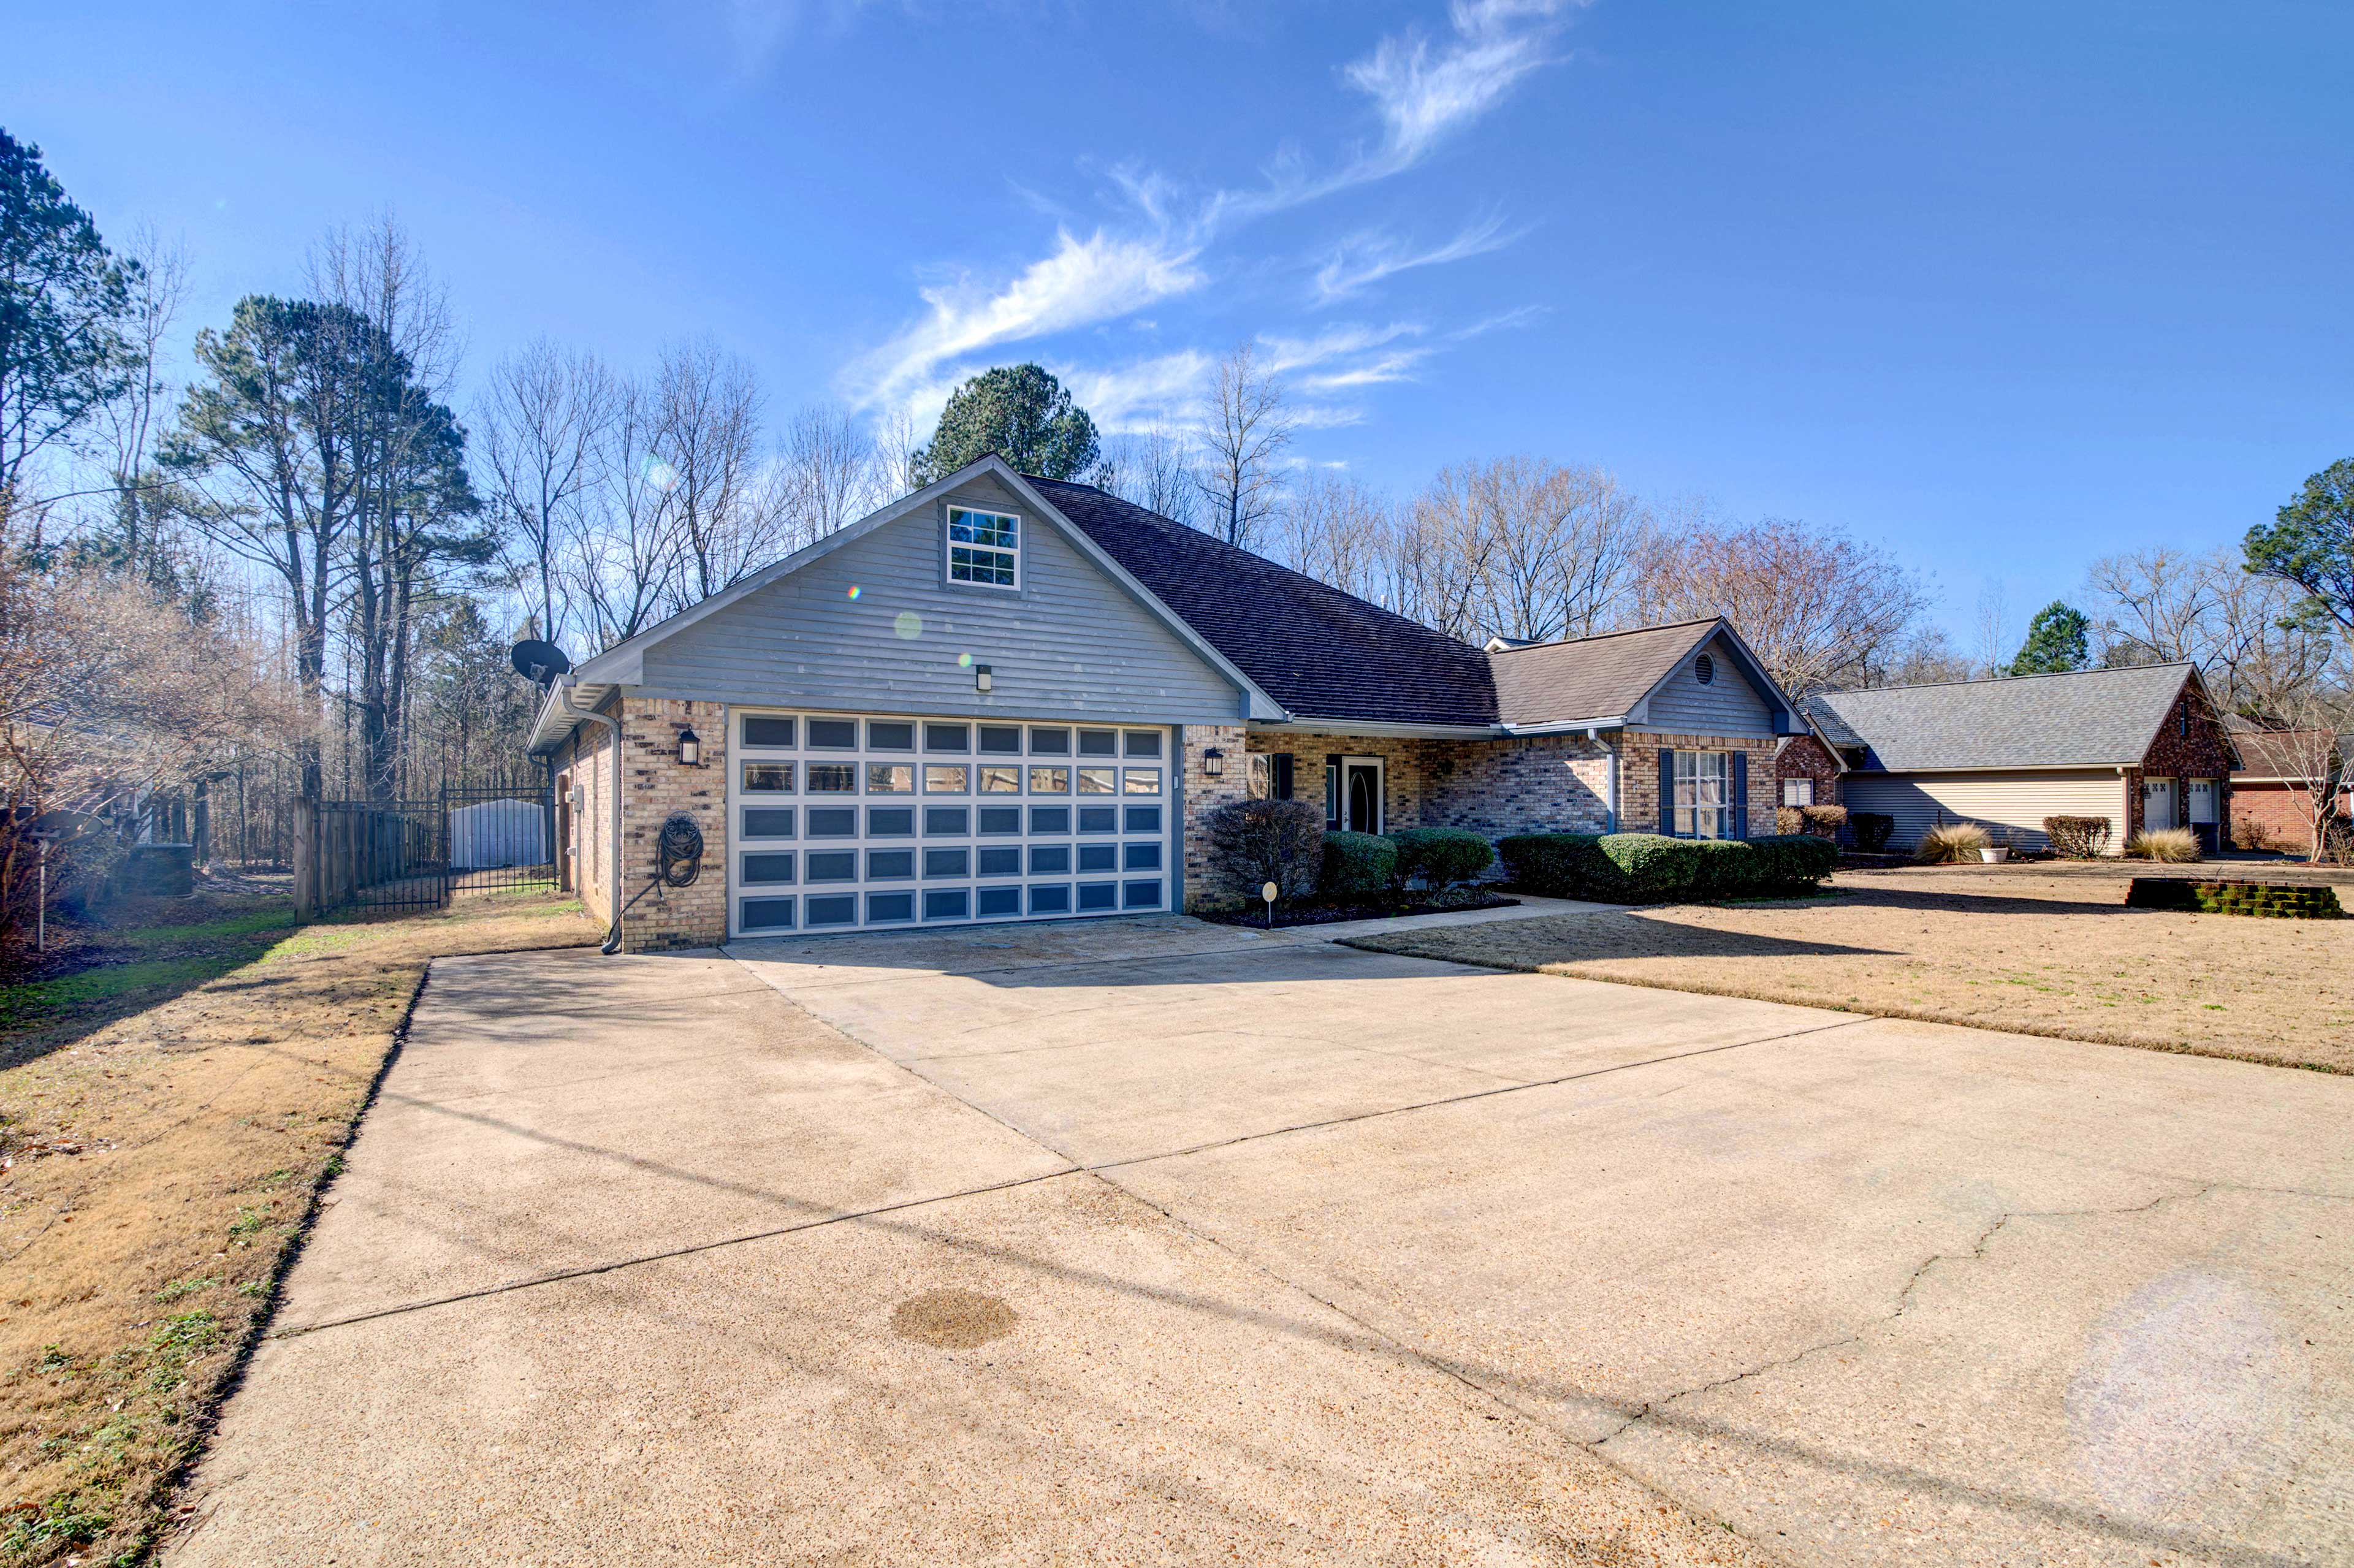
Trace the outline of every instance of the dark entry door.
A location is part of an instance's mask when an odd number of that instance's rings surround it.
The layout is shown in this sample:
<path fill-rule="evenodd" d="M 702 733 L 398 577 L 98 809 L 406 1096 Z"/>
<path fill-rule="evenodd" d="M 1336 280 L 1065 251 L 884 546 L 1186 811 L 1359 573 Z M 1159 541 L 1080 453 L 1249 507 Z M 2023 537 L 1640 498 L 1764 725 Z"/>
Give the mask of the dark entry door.
<path fill-rule="evenodd" d="M 1344 763 L 1345 820 L 1348 831 L 1379 834 L 1382 831 L 1382 768 L 1378 761 L 1361 761 L 1352 759 Z"/>

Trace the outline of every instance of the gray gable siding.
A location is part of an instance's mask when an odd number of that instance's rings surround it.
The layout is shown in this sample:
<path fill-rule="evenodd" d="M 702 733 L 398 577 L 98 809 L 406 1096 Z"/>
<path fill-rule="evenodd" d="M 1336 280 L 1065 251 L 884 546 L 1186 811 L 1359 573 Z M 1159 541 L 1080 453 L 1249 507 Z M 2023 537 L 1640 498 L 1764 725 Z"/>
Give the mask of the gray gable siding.
<path fill-rule="evenodd" d="M 1722 638 L 1712 639 L 1697 652 L 1707 652 L 1714 665 L 1712 682 L 1702 685 L 1694 673 L 1696 655 L 1683 659 L 1674 672 L 1650 694 L 1644 723 L 1629 728 L 1667 733 L 1767 737 L 1775 735 L 1773 705 L 1744 676 L 1739 656 L 1726 648 Z"/>
<path fill-rule="evenodd" d="M 947 584 L 944 562 L 946 505 L 893 521 L 645 650 L 642 683 L 652 693 L 726 702 L 1023 716 L 1093 715 L 1174 724 L 1236 722 L 1242 698 L 1234 683 L 1193 652 L 1048 524 L 992 482 L 980 481 L 955 493 L 954 501 L 1023 515 L 1021 591 Z M 959 654 L 991 666 L 993 691 L 982 696 Z M 901 615 L 919 618 L 917 635 L 900 635 Z"/>

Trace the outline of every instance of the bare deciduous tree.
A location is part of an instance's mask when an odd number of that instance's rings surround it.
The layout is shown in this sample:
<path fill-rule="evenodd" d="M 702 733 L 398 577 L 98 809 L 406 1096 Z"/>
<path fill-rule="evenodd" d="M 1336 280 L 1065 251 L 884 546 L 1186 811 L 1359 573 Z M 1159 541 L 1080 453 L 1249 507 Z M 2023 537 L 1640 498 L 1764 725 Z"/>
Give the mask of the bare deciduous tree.
<path fill-rule="evenodd" d="M 2218 566 L 2235 572 L 2236 567 L 2211 556 L 2193 556 L 2169 547 L 2158 546 L 2096 560 L 2088 570 L 2087 582 L 2094 597 L 2095 628 L 2101 641 L 2099 663 L 2114 665 L 2188 662 L 2208 665 L 2213 653 L 2217 601 L 2225 579 Z"/>
<path fill-rule="evenodd" d="M 1659 621 L 1721 614 L 1728 618 L 1786 690 L 1797 697 L 1835 684 L 1856 683 L 1914 630 L 1928 602 L 1917 580 L 1889 554 L 1838 532 L 1790 520 L 1768 519 L 1743 525 L 1704 525 L 1663 537 L 1651 558 L 1640 599 L 1649 620 Z"/>
<path fill-rule="evenodd" d="M 1120 435 L 1105 443 L 1103 461 L 1095 483 L 1137 505 L 1191 526 L 1197 526 L 1204 491 L 1194 470 L 1194 455 L 1183 432 L 1157 420 L 1142 431 Z"/>
<path fill-rule="evenodd" d="M 889 471 L 892 461 L 846 408 L 821 403 L 802 409 L 787 427 L 781 443 L 783 504 L 787 517 L 786 549 L 797 548 L 833 533 L 899 493 Z"/>
<path fill-rule="evenodd" d="M 1460 464 L 1443 470 L 1411 504 L 1392 533 L 1388 567 L 1394 609 L 1402 614 L 1465 641 L 1483 641 L 1490 556 L 1497 545 L 1487 496 L 1481 486 L 1479 464 Z"/>
<path fill-rule="evenodd" d="M 1278 537 L 1281 559 L 1292 568 L 1360 598 L 1377 601 L 1385 588 L 1393 521 L 1391 505 L 1354 478 L 1328 471 L 1313 471 L 1291 488 L 1279 513 Z"/>
<path fill-rule="evenodd" d="M 671 493 L 683 558 L 682 605 L 719 592 L 772 558 L 785 523 L 771 507 L 762 505 L 758 461 L 762 397 L 749 366 L 706 339 L 666 350 L 658 373 L 654 449 L 662 482 Z"/>
<path fill-rule="evenodd" d="M 611 408 L 597 449 L 593 486 L 583 497 L 583 525 L 569 542 L 567 578 L 578 598 L 594 652 L 622 641 L 652 625 L 674 596 L 681 567 L 675 484 L 656 451 L 660 412 L 656 393 L 641 380 L 617 381 Z"/>
<path fill-rule="evenodd" d="M 543 336 L 492 368 L 477 418 L 481 455 L 497 519 L 506 526 L 503 546 L 512 577 L 531 602 L 538 637 L 560 643 L 571 630 L 567 597 L 559 593 L 560 567 L 567 541 L 584 527 L 583 504 L 598 482 L 599 453 L 614 414 L 614 378 L 594 356 L 583 351 L 565 351 Z"/>
<path fill-rule="evenodd" d="M 1207 512 L 1202 524 L 1236 547 L 1252 548 L 1262 524 L 1275 509 L 1281 487 L 1281 460 L 1295 429 L 1279 383 L 1258 366 L 1252 344 L 1246 341 L 1232 349 L 1218 366 L 1204 412 L 1200 440 L 1204 455 L 1195 479 Z"/>

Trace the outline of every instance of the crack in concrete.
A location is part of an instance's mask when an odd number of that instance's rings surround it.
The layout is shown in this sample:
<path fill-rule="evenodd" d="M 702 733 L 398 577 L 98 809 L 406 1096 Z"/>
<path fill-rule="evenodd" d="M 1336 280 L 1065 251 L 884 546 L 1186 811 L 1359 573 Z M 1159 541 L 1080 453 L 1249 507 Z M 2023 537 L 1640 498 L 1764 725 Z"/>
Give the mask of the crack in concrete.
<path fill-rule="evenodd" d="M 2190 1191 L 2163 1193 L 2147 1202 L 2115 1207 L 2051 1211 L 2003 1211 L 1977 1236 L 1967 1252 L 1933 1254 L 1911 1271 L 1889 1311 L 1853 1330 L 1724 1377 L 1711 1380 L 1644 1403 L 1607 1434 L 1586 1443 L 1596 1450 L 1623 1436 L 1627 1431 L 1679 1403 L 1788 1368 L 1824 1352 L 1862 1343 L 1869 1333 L 1897 1322 L 1913 1308 L 1914 1292 L 1940 1263 L 1984 1262 L 1996 1236 L 2015 1220 L 2108 1218 L 2149 1213 L 2168 1202 L 2194 1201 L 2232 1186 L 2228 1183 L 2210 1182 Z"/>

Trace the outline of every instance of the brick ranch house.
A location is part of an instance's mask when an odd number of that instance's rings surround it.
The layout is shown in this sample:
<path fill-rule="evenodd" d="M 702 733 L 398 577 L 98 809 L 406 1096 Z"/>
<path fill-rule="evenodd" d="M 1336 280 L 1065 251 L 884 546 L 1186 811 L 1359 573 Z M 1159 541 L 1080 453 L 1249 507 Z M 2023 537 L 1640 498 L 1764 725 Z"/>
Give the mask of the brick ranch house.
<path fill-rule="evenodd" d="M 2229 722 L 2243 764 L 2232 775 L 2230 821 L 2235 838 L 2257 839 L 2264 846 L 2303 855 L 2312 848 L 2315 786 L 2336 780 L 2336 813 L 2342 819 L 2354 812 L 2354 736 L 2337 736 L 2326 730 L 2270 730 L 2234 715 Z"/>
<path fill-rule="evenodd" d="M 2232 774 L 2242 759 L 2194 665 L 2172 663 L 1973 682 L 1817 694 L 1802 705 L 1819 741 L 1837 754 L 1839 799 L 1850 811 L 1882 812 L 1896 819 L 1891 846 L 1909 847 L 1940 820 L 2003 827 L 2020 848 L 2047 848 L 2041 821 L 2052 816 L 2106 817 L 2111 825 L 2109 853 L 2120 853 L 2127 838 L 2141 829 L 2190 826 L 2212 853 L 2230 818 Z"/>
<path fill-rule="evenodd" d="M 632 898 L 617 936 L 623 950 L 657 950 L 768 936 L 1205 908 L 1240 897 L 1212 876 L 1200 828 L 1205 811 L 1254 794 L 1320 801 L 1328 827 L 1380 832 L 1418 825 L 1462 826 L 1487 834 L 1631 827 L 1711 837 L 1772 832 L 1775 745 L 1800 724 L 1796 710 L 1729 625 L 1713 619 L 1546 645 L 1472 647 L 1087 485 L 1024 477 L 993 455 L 892 504 L 588 661 L 550 687 L 530 743 L 555 768 L 563 874 L 601 918 Z M 705 855 L 692 886 L 650 888 L 663 822 L 679 812 L 699 827 Z"/>

